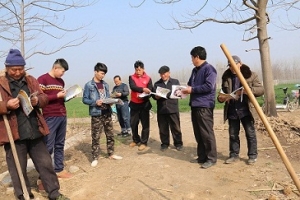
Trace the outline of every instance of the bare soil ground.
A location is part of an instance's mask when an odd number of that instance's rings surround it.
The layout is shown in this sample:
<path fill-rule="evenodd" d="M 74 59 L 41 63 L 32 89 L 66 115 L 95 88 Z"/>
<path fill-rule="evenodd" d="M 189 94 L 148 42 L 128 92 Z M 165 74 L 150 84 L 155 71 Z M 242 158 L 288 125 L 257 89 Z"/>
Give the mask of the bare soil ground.
<path fill-rule="evenodd" d="M 111 160 L 106 157 L 105 135 L 103 133 L 101 141 L 102 156 L 98 165 L 94 168 L 90 166 L 91 156 L 90 119 L 69 119 L 68 137 L 78 134 L 84 134 L 83 140 L 66 150 L 65 164 L 67 170 L 71 166 L 76 166 L 80 169 L 73 174 L 73 178 L 60 180 L 61 192 L 74 200 L 109 200 L 113 199 L 138 200 L 142 199 L 153 200 L 209 200 L 222 199 L 226 200 L 241 199 L 278 199 L 283 200 L 300 199 L 299 193 L 271 139 L 259 119 L 256 124 L 258 131 L 257 131 L 259 154 L 257 163 L 252 166 L 246 165 L 247 155 L 247 150 L 244 130 L 241 131 L 241 161 L 230 165 L 223 163 L 229 154 L 228 125 L 223 123 L 223 117 L 222 110 L 215 110 L 215 131 L 217 143 L 218 159 L 217 165 L 205 170 L 200 168 L 199 164 L 191 164 L 190 160 L 196 157 L 196 143 L 194 137 L 189 113 L 181 113 L 181 123 L 183 135 L 184 149 L 180 151 L 176 151 L 173 146 L 163 152 L 161 150 L 156 119 L 151 120 L 150 137 L 147 150 L 140 152 L 136 148 L 129 148 L 128 144 L 131 142 L 131 138 L 121 138 L 116 136 L 116 143 L 115 148 L 116 154 L 123 156 L 123 160 Z M 298 177 L 300 177 L 300 155 L 299 151 L 300 109 L 293 112 L 279 112 L 279 118 L 269 120 L 290 162 Z M 44 200 L 46 197 L 35 191 L 35 181 L 39 175 L 33 170 L 30 174 L 36 199 Z M 8 186 L 0 185 L 0 199 L 13 199 L 13 194 L 6 194 Z M 2 147 L 0 153 L 0 172 L 7 171 Z M 120 130 L 119 125 L 115 123 L 114 127 L 116 135 Z"/>

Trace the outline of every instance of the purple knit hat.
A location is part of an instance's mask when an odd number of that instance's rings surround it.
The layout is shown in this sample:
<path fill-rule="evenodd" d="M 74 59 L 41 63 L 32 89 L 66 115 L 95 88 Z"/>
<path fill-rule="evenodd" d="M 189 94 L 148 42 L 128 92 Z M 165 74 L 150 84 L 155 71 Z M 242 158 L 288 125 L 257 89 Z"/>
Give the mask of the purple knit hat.
<path fill-rule="evenodd" d="M 10 66 L 25 66 L 26 64 L 26 63 L 20 51 L 16 49 L 10 49 L 10 50 L 5 61 L 5 65 L 9 67 Z"/>

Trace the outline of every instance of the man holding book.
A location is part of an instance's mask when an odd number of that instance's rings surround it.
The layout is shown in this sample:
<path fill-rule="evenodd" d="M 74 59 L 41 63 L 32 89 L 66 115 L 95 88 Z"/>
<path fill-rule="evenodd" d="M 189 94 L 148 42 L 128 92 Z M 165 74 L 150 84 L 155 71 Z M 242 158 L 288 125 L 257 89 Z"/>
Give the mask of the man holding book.
<path fill-rule="evenodd" d="M 70 178 L 72 175 L 64 169 L 64 150 L 66 134 L 67 122 L 67 113 L 65 105 L 65 100 L 66 92 L 64 88 L 65 83 L 62 77 L 69 68 L 67 61 L 63 57 L 55 60 L 50 71 L 40 76 L 38 80 L 41 89 L 47 96 L 49 100 L 49 104 L 42 109 L 44 117 L 50 130 L 50 134 L 45 137 L 45 141 L 48 150 L 51 155 L 53 154 L 54 164 L 54 169 L 57 174 L 58 178 Z"/>
<path fill-rule="evenodd" d="M 39 174 L 44 186 L 50 200 L 70 200 L 59 192 L 60 188 L 58 178 L 52 166 L 52 160 L 50 155 L 42 138 L 50 133 L 45 120 L 42 115 L 40 109 L 45 107 L 48 103 L 48 99 L 47 95 L 43 93 L 39 86 L 38 81 L 32 76 L 26 73 L 25 67 L 26 63 L 20 51 L 16 49 L 11 49 L 9 52 L 5 61 L 5 70 L 0 72 L 0 146 L 4 145 L 6 156 L 7 167 L 10 174 L 16 199 L 25 200 L 26 196 L 26 191 L 22 191 L 25 189 L 29 195 L 30 199 L 34 199 L 34 196 L 31 190 L 30 180 L 26 172 L 28 155 L 30 156 Z M 31 105 L 34 109 L 28 113 L 22 109 L 22 101 L 17 97 L 21 91 L 25 97 L 29 96 Z M 22 180 L 18 171 L 19 167 L 22 173 L 26 187 L 23 188 Z M 15 141 L 10 141 L 8 136 L 10 133 Z M 19 163 L 15 163 L 14 156 L 18 157 Z M 3 196 L 1 199 L 5 199 Z M 14 154 L 15 151 L 17 155 Z"/>
<path fill-rule="evenodd" d="M 153 98 L 157 101 L 157 120 L 159 129 L 159 133 L 161 142 L 161 151 L 168 149 L 170 142 L 170 129 L 172 134 L 173 139 L 173 143 L 175 147 L 178 151 L 182 150 L 182 144 L 183 146 L 182 138 L 182 134 L 180 126 L 180 117 L 179 112 L 178 99 L 170 99 L 171 92 L 172 88 L 172 85 L 180 85 L 179 81 L 170 77 L 170 70 L 168 66 L 162 66 L 158 71 L 160 75 L 161 79 L 154 83 L 154 92 L 158 87 L 170 89 L 168 90 L 171 91 L 167 94 L 166 98 L 156 95 L 155 94 Z"/>
<path fill-rule="evenodd" d="M 232 98 L 228 99 L 221 94 L 218 95 L 218 101 L 222 103 L 225 102 L 224 111 L 224 123 L 228 118 L 229 126 L 229 144 L 230 142 L 229 148 L 230 152 L 229 157 L 225 162 L 226 164 L 230 164 L 240 160 L 239 156 L 240 150 L 240 140 L 239 136 L 240 128 L 240 122 L 243 125 L 246 135 L 248 150 L 248 157 L 247 164 L 251 165 L 255 163 L 257 159 L 257 142 L 255 129 L 254 124 L 254 120 L 251 107 L 251 103 L 247 95 L 246 91 L 242 89 L 235 92 L 236 98 Z M 263 86 L 258 78 L 257 74 L 251 70 L 248 66 L 242 63 L 241 59 L 237 56 L 231 56 L 240 70 L 247 83 L 251 89 L 254 96 L 258 97 L 264 94 L 264 90 Z M 222 91 L 226 94 L 230 94 L 242 86 L 240 81 L 230 64 L 228 64 L 228 69 L 223 73 L 222 78 Z"/>

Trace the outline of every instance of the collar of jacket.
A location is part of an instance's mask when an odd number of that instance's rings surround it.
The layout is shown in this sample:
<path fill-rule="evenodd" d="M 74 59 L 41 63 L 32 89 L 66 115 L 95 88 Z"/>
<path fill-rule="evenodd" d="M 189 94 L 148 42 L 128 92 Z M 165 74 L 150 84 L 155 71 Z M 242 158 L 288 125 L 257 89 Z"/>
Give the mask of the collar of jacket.
<path fill-rule="evenodd" d="M 240 70 L 244 78 L 247 79 L 251 77 L 252 73 L 250 67 L 246 66 L 248 65 L 242 64 L 242 67 L 241 65 Z M 230 69 L 228 68 L 224 73 L 222 77 L 222 79 L 226 79 L 231 78 L 232 73 Z"/>

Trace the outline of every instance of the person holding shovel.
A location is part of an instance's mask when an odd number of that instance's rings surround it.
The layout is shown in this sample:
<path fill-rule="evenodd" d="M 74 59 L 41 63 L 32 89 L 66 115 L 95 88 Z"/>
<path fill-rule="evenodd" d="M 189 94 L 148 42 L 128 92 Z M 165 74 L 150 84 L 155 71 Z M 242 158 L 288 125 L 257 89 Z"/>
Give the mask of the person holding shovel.
<path fill-rule="evenodd" d="M 43 140 L 43 136 L 47 135 L 49 131 L 48 127 L 39 109 L 46 106 L 48 102 L 48 98 L 40 89 L 38 81 L 32 76 L 27 74 L 24 68 L 26 64 L 19 50 L 11 48 L 5 61 L 5 69 L 0 75 L 0 145 L 4 145 L 6 157 L 7 166 L 11 177 L 15 195 L 17 199 L 25 199 L 28 194 L 31 200 L 35 198 L 31 191 L 30 182 L 26 173 L 27 163 L 27 153 L 31 158 L 35 167 L 39 174 L 42 182 L 50 200 L 70 200 L 59 192 L 60 187 L 57 176 L 53 169 L 52 160 L 50 155 Z M 20 91 L 27 94 L 30 98 L 30 102 L 33 108 L 31 112 L 23 108 L 25 100 L 21 102 L 19 95 Z M 9 139 L 10 134 L 12 136 L 12 140 Z M 26 187 L 22 185 L 25 181 Z M 15 160 L 19 160 L 18 164 Z"/>
<path fill-rule="evenodd" d="M 247 152 L 248 157 L 247 164 L 251 165 L 255 163 L 257 159 L 257 141 L 255 129 L 254 124 L 253 112 L 251 108 L 252 106 L 247 94 L 245 90 L 240 90 L 236 92 L 237 98 L 227 99 L 222 95 L 219 94 L 217 100 L 222 103 L 225 102 L 224 109 L 224 123 L 228 118 L 229 128 L 229 151 L 230 149 L 229 158 L 225 162 L 225 164 L 231 164 L 236 162 L 240 160 L 239 154 L 240 152 L 240 140 L 239 136 L 240 128 L 240 122 L 243 126 L 245 131 L 247 141 L 248 153 Z M 264 90 L 263 86 L 256 73 L 251 71 L 251 70 L 247 65 L 243 64 L 239 57 L 234 55 L 232 57 L 242 74 L 250 88 L 254 96 L 257 97 L 264 95 Z M 242 86 L 240 81 L 232 67 L 228 62 L 228 69 L 223 73 L 222 78 L 222 91 L 227 94 L 231 93 Z"/>

